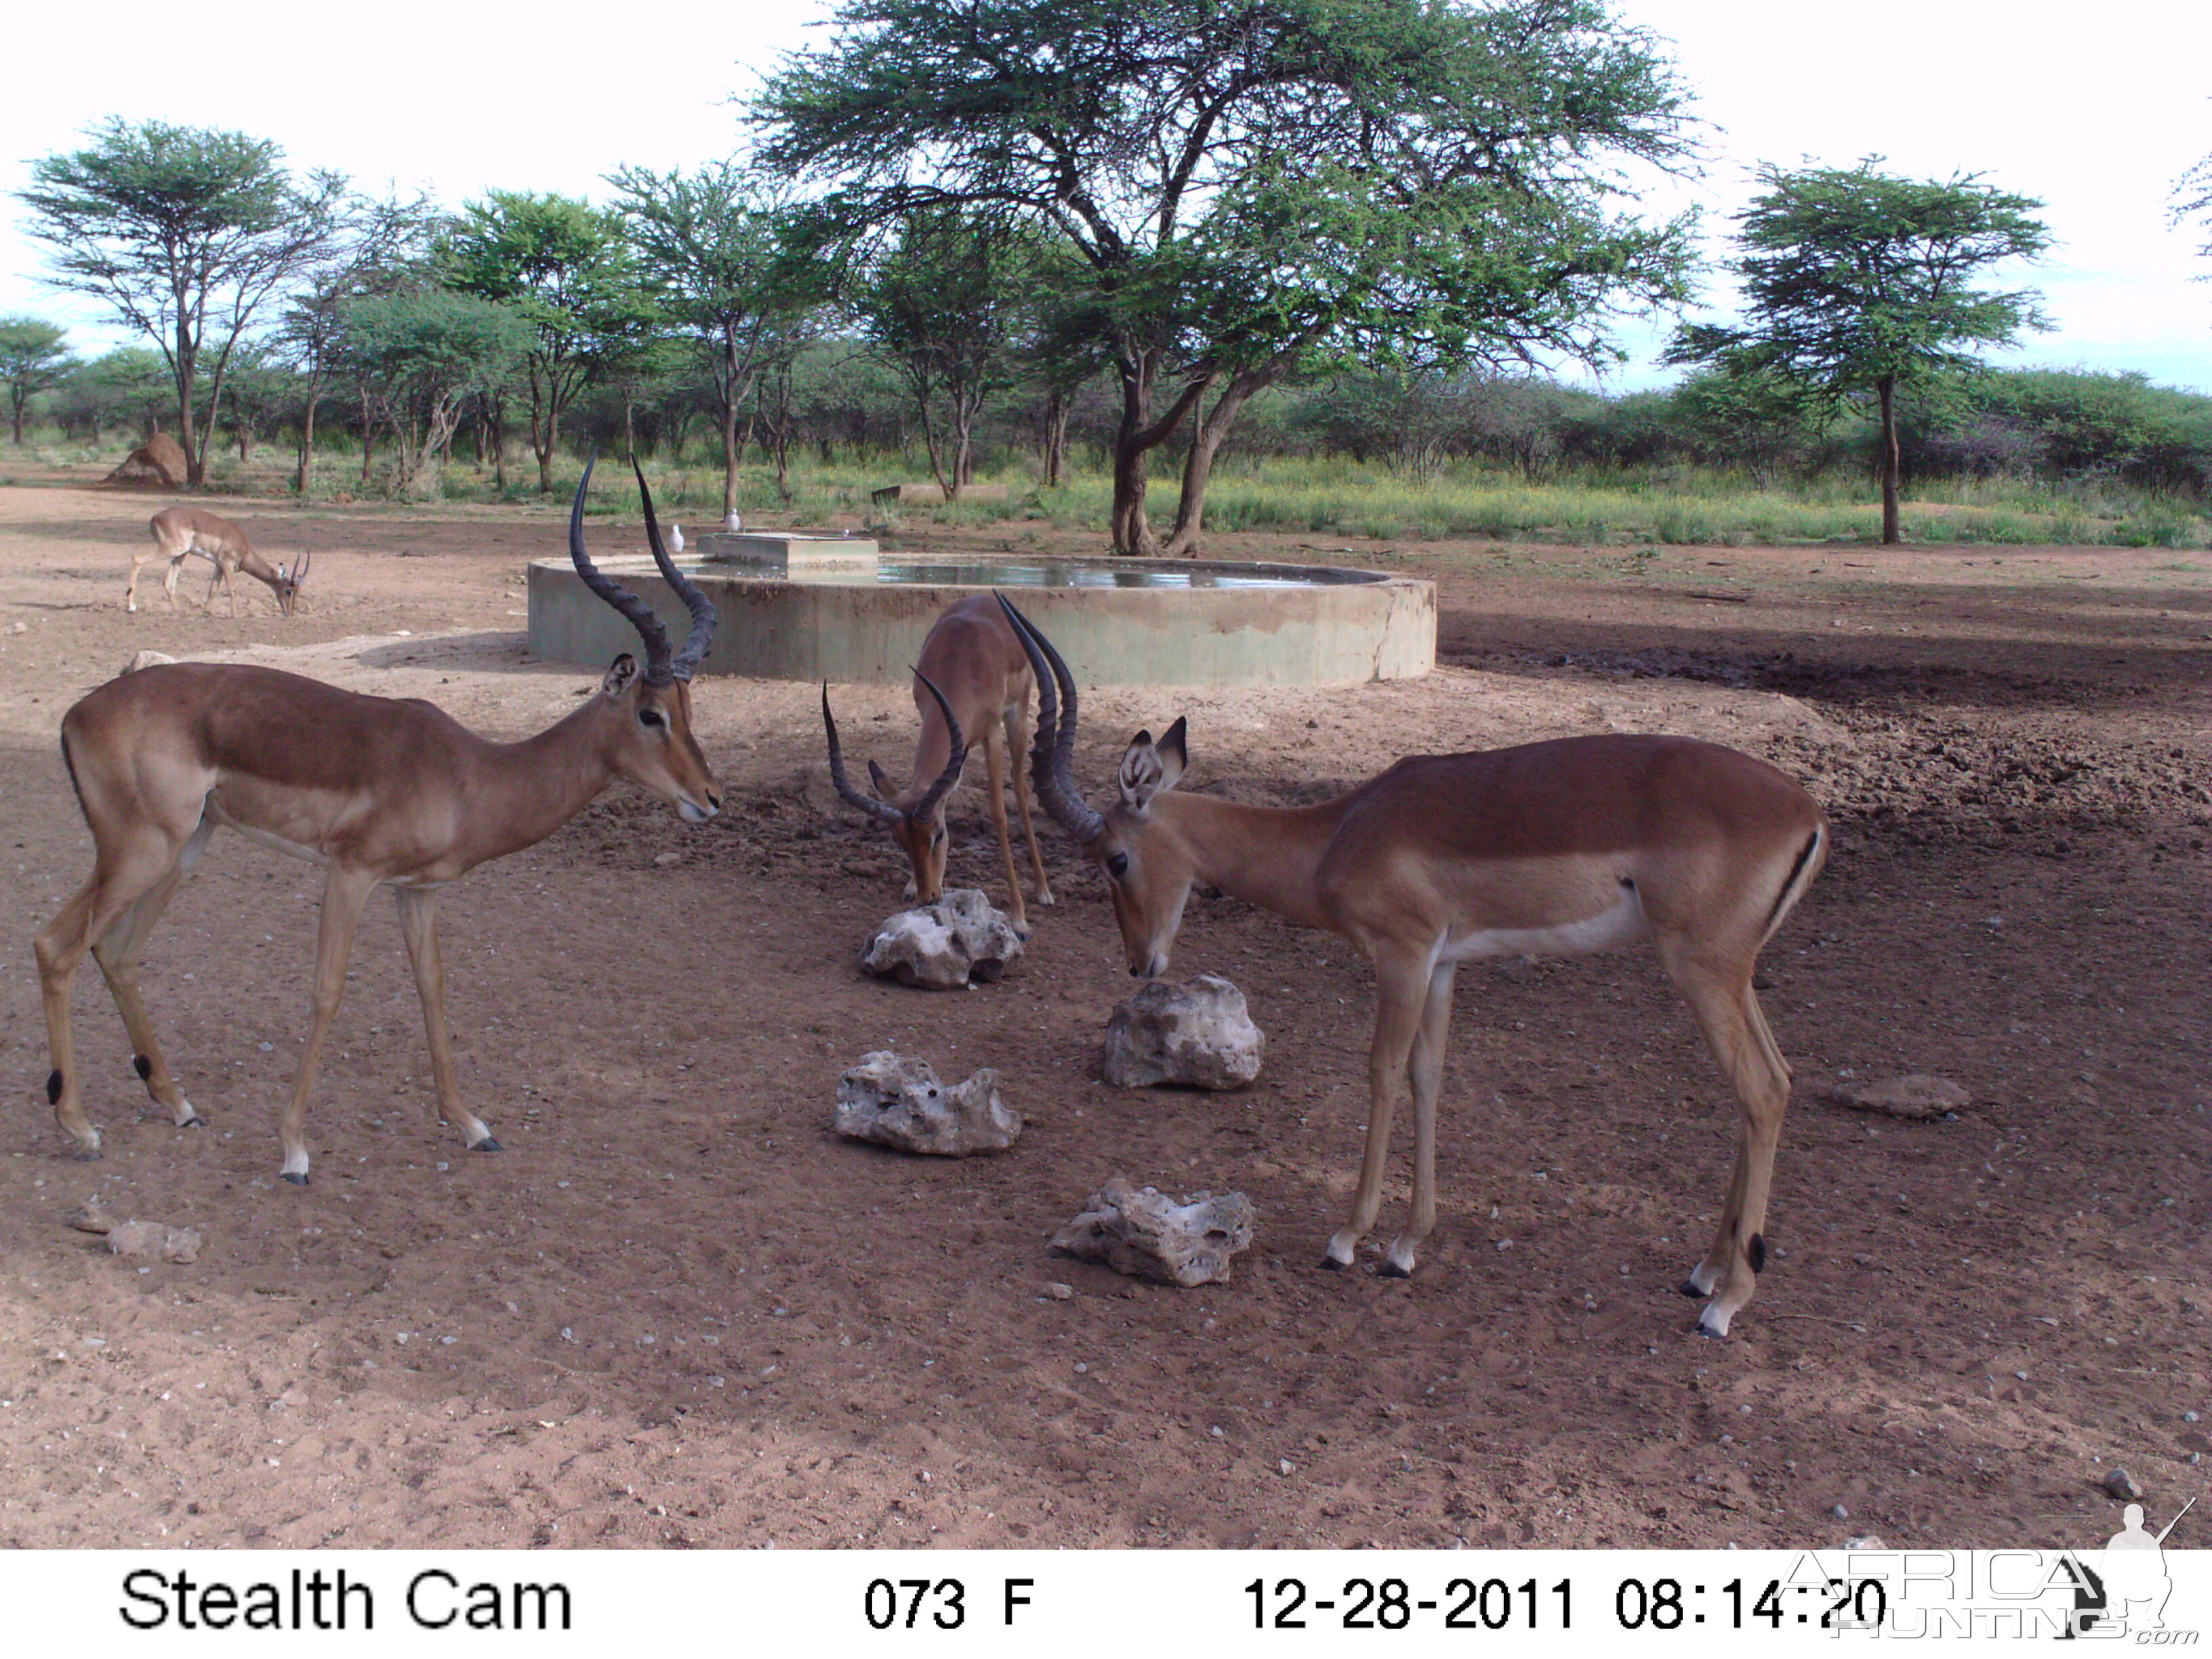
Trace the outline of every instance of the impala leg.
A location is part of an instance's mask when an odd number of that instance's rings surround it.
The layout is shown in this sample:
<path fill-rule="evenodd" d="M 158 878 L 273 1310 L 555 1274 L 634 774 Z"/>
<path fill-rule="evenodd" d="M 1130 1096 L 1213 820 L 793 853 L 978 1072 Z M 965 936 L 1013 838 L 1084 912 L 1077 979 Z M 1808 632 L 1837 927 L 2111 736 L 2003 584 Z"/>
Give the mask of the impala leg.
<path fill-rule="evenodd" d="M 149 936 L 206 844 L 215 825 L 204 819 L 179 850 L 176 861 L 155 884 L 118 916 L 92 949 L 131 1037 L 136 1069 L 155 1102 L 167 1109 L 179 1127 L 199 1127 L 205 1121 L 184 1095 L 169 1069 L 139 988 L 138 962 Z"/>
<path fill-rule="evenodd" d="M 436 899 L 434 891 L 395 888 L 400 923 L 416 981 L 431 1054 L 434 1079 L 441 1118 L 461 1133 L 468 1149 L 489 1152 L 502 1150 L 487 1126 L 463 1106 L 455 1079 L 444 1006 L 444 980 L 436 926 Z"/>
<path fill-rule="evenodd" d="M 1667 961 L 1670 976 L 1684 995 L 1715 1058 L 1736 1095 L 1743 1113 L 1735 1172 L 1711 1244 L 1684 1287 L 1689 1294 L 1711 1294 L 1698 1326 L 1705 1335 L 1725 1336 L 1734 1316 L 1752 1298 L 1765 1255 L 1763 1229 L 1780 1132 L 1788 1102 L 1790 1073 L 1755 1000 L 1748 963 L 1721 967 L 1685 959 Z"/>
<path fill-rule="evenodd" d="M 171 610 L 174 614 L 179 611 L 176 591 L 181 574 L 184 556 L 180 555 L 171 560 L 164 579 L 164 589 Z"/>
<path fill-rule="evenodd" d="M 1416 1264 L 1419 1247 L 1433 1229 L 1436 1218 L 1435 1166 L 1437 1114 L 1456 973 L 1456 963 L 1441 963 L 1431 972 L 1419 1023 L 1412 1046 L 1409 1067 L 1416 1136 L 1412 1210 L 1408 1226 L 1394 1243 L 1377 1273 L 1388 1277 L 1409 1277 Z"/>
<path fill-rule="evenodd" d="M 1322 1266 L 1339 1269 L 1352 1265 L 1358 1241 L 1373 1227 L 1379 1212 L 1390 1131 L 1398 1098 L 1407 1090 L 1408 1060 L 1425 1006 L 1430 979 L 1425 961 L 1377 959 L 1377 1016 L 1370 1053 L 1370 1113 L 1352 1221 L 1330 1238 Z"/>
<path fill-rule="evenodd" d="M 280 1122 L 280 1136 L 285 1157 L 281 1172 L 286 1181 L 302 1186 L 307 1185 L 310 1159 L 304 1133 L 306 1109 L 328 1027 L 342 1000 L 346 969 L 360 915 L 376 879 L 371 875 L 333 866 L 327 875 L 322 899 L 311 1022 L 289 1100 Z"/>
<path fill-rule="evenodd" d="M 1000 732 L 987 727 L 985 745 L 987 765 L 987 797 L 990 817 L 1001 854 L 1011 900 L 1011 916 L 1017 933 L 1026 938 L 1028 933 L 1023 894 L 1012 846 L 1004 798 L 1006 748 Z"/>
<path fill-rule="evenodd" d="M 135 612 L 137 608 L 136 603 L 136 588 L 145 561 L 134 559 L 131 564 L 129 578 L 126 586 L 125 601 L 127 612 Z"/>
<path fill-rule="evenodd" d="M 80 1073 L 75 1060 L 70 1005 L 73 978 L 93 940 L 104 938 L 139 897 L 168 877 L 176 860 L 177 845 L 154 826 L 146 825 L 124 842 L 100 848 L 92 876 L 33 939 L 52 1066 L 46 1086 L 59 1129 L 87 1158 L 98 1157 L 101 1138 L 82 1109 Z"/>
<path fill-rule="evenodd" d="M 1017 758 L 1012 769 L 1016 802 L 1035 880 L 1035 893 L 1038 904 L 1049 907 L 1056 903 L 1032 824 L 1026 768 L 1019 761 L 1027 750 L 1020 732 L 1020 715 L 1009 713 L 1003 720 L 1009 752 Z"/>

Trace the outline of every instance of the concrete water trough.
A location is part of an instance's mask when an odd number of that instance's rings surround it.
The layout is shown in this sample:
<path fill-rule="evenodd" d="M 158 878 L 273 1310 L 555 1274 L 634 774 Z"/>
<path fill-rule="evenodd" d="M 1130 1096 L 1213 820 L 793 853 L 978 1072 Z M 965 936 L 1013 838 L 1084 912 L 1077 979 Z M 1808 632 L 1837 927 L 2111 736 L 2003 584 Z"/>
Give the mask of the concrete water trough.
<path fill-rule="evenodd" d="M 678 562 L 715 605 L 721 618 L 701 672 L 840 683 L 905 684 L 929 627 L 945 606 L 981 589 L 1001 588 L 1052 638 L 1085 684 L 1336 685 L 1418 677 L 1434 666 L 1436 624 L 1434 586 L 1425 580 L 1334 568 L 1188 561 L 1025 558 L 1006 556 L 876 556 L 873 546 L 840 538 L 701 538 L 707 556 Z M 529 648 L 539 657 L 598 667 L 638 646 L 629 623 L 583 587 L 568 559 L 532 561 L 528 571 Z M 644 555 L 595 557 L 598 567 L 653 604 L 676 640 L 689 631 L 688 613 Z M 782 542 L 782 547 L 737 546 L 738 543 Z"/>

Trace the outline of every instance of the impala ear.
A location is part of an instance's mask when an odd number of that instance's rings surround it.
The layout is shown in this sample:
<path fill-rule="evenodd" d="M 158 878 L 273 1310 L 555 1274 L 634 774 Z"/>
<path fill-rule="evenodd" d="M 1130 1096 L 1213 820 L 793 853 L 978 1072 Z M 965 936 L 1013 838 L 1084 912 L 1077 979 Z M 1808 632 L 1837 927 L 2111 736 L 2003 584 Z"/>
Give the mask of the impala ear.
<path fill-rule="evenodd" d="M 867 763 L 872 785 L 879 798 L 889 799 L 895 792 L 887 777 L 875 761 L 870 760 Z"/>
<path fill-rule="evenodd" d="M 620 696 L 637 674 L 637 662 L 631 654 L 626 653 L 619 655 L 614 659 L 602 682 L 602 694 L 611 700 Z"/>
<path fill-rule="evenodd" d="M 1157 795 L 1172 787 L 1185 769 L 1184 722 L 1180 719 L 1158 744 L 1154 743 L 1148 730 L 1139 732 L 1126 750 L 1119 769 L 1118 781 L 1122 801 L 1140 813 Z"/>

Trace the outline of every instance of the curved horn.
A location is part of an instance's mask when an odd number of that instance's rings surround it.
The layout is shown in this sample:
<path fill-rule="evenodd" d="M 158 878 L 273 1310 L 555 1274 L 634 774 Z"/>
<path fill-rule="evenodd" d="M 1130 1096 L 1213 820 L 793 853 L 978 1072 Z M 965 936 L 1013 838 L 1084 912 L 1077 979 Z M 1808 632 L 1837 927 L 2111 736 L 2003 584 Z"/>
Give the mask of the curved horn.
<path fill-rule="evenodd" d="M 960 777 L 969 750 L 960 726 L 940 689 L 916 666 L 912 672 L 933 696 L 946 723 L 950 744 L 948 764 L 909 811 L 908 817 L 916 822 L 927 819 Z"/>
<path fill-rule="evenodd" d="M 647 485 L 634 455 L 633 465 L 640 489 L 643 514 L 650 549 L 663 578 L 688 608 L 693 622 L 687 640 L 668 665 L 669 678 L 689 681 L 710 646 L 718 618 L 713 602 L 678 570 L 667 553 L 659 533 Z"/>
<path fill-rule="evenodd" d="M 822 692 L 822 708 L 826 729 L 830 765 L 833 784 L 841 798 L 878 821 L 892 824 L 901 823 L 906 815 L 887 803 L 862 794 L 850 784 L 844 768 L 838 734 L 830 711 L 825 680 Z"/>
<path fill-rule="evenodd" d="M 670 678 L 671 651 L 667 636 L 653 611 L 646 602 L 599 571 L 585 551 L 582 523 L 586 493 L 596 456 L 588 457 L 572 507 L 569 539 L 572 561 L 587 587 L 630 621 L 641 637 L 647 652 L 646 678 L 649 683 L 665 684 Z"/>
<path fill-rule="evenodd" d="M 1037 684 L 1039 702 L 1037 725 L 1031 752 L 1031 787 L 1057 823 L 1079 842 L 1088 845 L 1104 832 L 1105 819 L 1088 805 L 1069 773 L 1077 726 L 1077 696 L 1072 676 L 1057 650 L 1003 594 L 994 593 L 1029 658 Z M 1065 714 L 1056 715 L 1055 684 L 1066 699 Z"/>
<path fill-rule="evenodd" d="M 311 550 L 303 549 L 290 574 L 290 581 L 295 589 L 307 580 L 311 561 Z"/>

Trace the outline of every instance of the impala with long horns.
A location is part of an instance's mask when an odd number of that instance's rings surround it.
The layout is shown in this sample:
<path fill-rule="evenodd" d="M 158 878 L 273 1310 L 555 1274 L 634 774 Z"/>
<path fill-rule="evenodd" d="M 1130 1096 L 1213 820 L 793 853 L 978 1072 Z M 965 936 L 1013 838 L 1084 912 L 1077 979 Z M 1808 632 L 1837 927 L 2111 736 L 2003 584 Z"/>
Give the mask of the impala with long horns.
<path fill-rule="evenodd" d="M 875 796 L 863 795 L 848 779 L 825 684 L 822 705 L 833 782 L 841 798 L 884 825 L 909 862 L 915 901 L 927 905 L 941 898 L 949 845 L 944 803 L 963 774 L 969 747 L 963 734 L 980 732 L 987 761 L 987 802 L 1003 859 L 1014 927 L 1026 935 L 1026 915 L 1003 798 L 1009 757 L 1021 756 L 1033 675 L 1028 656 L 994 595 L 979 595 L 955 603 L 939 617 L 926 638 L 915 665 L 914 696 L 921 718 L 910 786 L 898 792 L 872 760 L 868 769 Z M 1036 837 L 1023 769 L 1012 766 L 1017 803 L 1040 905 L 1054 902 Z"/>
<path fill-rule="evenodd" d="M 1088 805 L 1068 771 L 1077 731 L 1077 689 L 1051 643 L 1002 599 L 1035 666 L 1041 701 L 1032 766 L 1038 799 L 1104 870 L 1133 975 L 1163 975 L 1189 890 L 1197 882 L 1353 941 L 1375 965 L 1377 1006 L 1370 1054 L 1370 1110 L 1352 1219 L 1329 1240 L 1323 1267 L 1346 1267 L 1377 1218 L 1393 1116 L 1410 1094 L 1416 1132 L 1411 1217 L 1376 1271 L 1407 1276 L 1435 1221 L 1435 1121 L 1455 974 L 1462 961 L 1489 956 L 1574 954 L 1649 938 L 1742 1107 L 1737 1156 L 1714 1238 L 1681 1290 L 1706 1300 L 1698 1328 L 1718 1338 L 1751 1297 L 1766 1255 L 1762 1231 L 1790 1076 L 1752 989 L 1755 958 L 1822 866 L 1831 840 L 1820 808 L 1800 786 L 1765 763 L 1711 743 L 1660 735 L 1565 738 L 1486 752 L 1408 757 L 1334 801 L 1279 810 L 1171 792 L 1187 762 L 1182 719 L 1158 742 L 1140 731 L 1122 756 L 1118 801 L 1103 814 Z"/>
<path fill-rule="evenodd" d="M 238 616 L 238 597 L 231 578 L 240 569 L 270 586 L 283 615 L 293 615 L 299 592 L 307 576 L 311 556 L 304 552 L 295 565 L 270 564 L 253 547 L 244 529 L 198 506 L 176 506 L 157 512 L 148 523 L 154 547 L 133 553 L 125 599 L 127 611 L 136 612 L 136 590 L 142 566 L 157 560 L 168 561 L 162 584 L 173 612 L 179 609 L 176 590 L 184 561 L 190 556 L 204 556 L 215 565 L 203 610 L 210 612 L 217 583 L 229 598 L 231 617 Z"/>
<path fill-rule="evenodd" d="M 582 522 L 589 465 L 572 508 L 569 550 L 584 582 L 635 624 L 647 651 L 643 671 L 628 653 L 616 657 L 594 696 L 550 729 L 509 744 L 479 738 L 428 702 L 360 695 L 258 665 L 185 664 L 152 666 L 114 679 L 75 704 L 61 722 L 62 752 L 95 844 L 93 875 L 34 940 L 52 1065 L 47 1089 L 61 1131 L 87 1156 L 97 1156 L 101 1137 L 85 1113 L 70 1024 L 70 981 L 88 948 L 98 961 L 128 1030 L 139 1078 L 180 1127 L 202 1121 L 170 1073 L 140 996 L 137 963 L 149 934 L 216 826 L 325 866 L 309 1030 L 280 1127 L 285 1179 L 304 1186 L 310 1166 L 304 1119 L 325 1037 L 340 1000 L 356 924 L 372 890 L 392 887 L 423 1011 L 441 1115 L 474 1151 L 500 1150 L 488 1127 L 463 1105 L 453 1076 L 435 917 L 437 891 L 478 864 L 535 844 L 568 823 L 619 775 L 662 797 L 694 823 L 713 817 L 720 804 L 713 775 L 693 735 L 689 681 L 712 640 L 715 610 L 665 554 L 641 474 L 647 537 L 663 575 L 690 610 L 690 635 L 677 651 L 649 605 L 596 570 L 585 551 Z"/>

